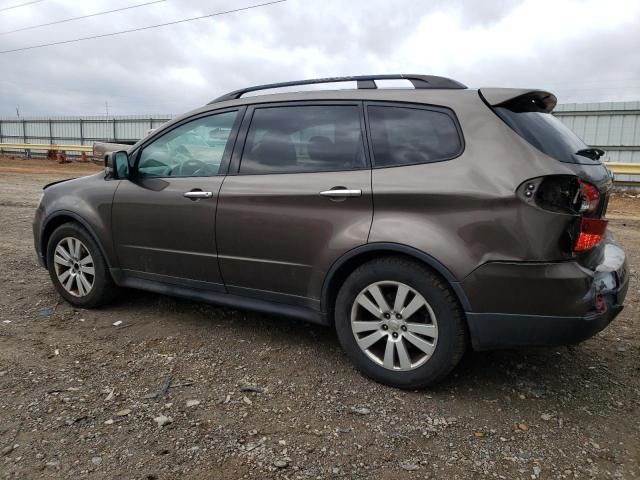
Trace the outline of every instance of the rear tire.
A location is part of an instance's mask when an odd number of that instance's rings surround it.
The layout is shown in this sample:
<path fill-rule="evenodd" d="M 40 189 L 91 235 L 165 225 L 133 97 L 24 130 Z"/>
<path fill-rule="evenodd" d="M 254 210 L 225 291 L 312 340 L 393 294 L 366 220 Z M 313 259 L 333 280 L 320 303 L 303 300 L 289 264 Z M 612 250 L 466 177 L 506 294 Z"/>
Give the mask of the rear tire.
<path fill-rule="evenodd" d="M 77 223 L 66 223 L 55 229 L 49 240 L 47 246 L 47 266 L 52 281 L 58 292 L 69 303 L 80 308 L 94 308 L 104 304 L 112 299 L 116 288 L 111 277 L 105 260 L 97 244 L 89 233 Z"/>
<path fill-rule="evenodd" d="M 370 378 L 386 385 L 406 389 L 423 389 L 445 378 L 458 363 L 466 350 L 467 334 L 462 311 L 452 291 L 442 279 L 425 266 L 402 257 L 383 257 L 364 264 L 356 269 L 345 281 L 338 294 L 335 307 L 335 326 L 340 343 L 357 368 Z"/>

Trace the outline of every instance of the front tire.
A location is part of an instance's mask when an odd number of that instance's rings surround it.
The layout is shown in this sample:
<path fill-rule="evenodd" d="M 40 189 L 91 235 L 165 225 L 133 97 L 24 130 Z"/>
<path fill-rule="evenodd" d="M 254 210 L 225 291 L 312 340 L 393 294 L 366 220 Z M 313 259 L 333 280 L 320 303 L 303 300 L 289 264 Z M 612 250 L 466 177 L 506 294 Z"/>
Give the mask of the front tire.
<path fill-rule="evenodd" d="M 72 305 L 83 308 L 94 308 L 104 304 L 112 298 L 115 288 L 106 263 L 98 246 L 89 233 L 77 223 L 66 223 L 57 228 L 50 237 L 47 246 L 47 265 L 52 282 L 61 296 Z"/>
<path fill-rule="evenodd" d="M 457 364 L 466 350 L 467 338 L 463 314 L 453 293 L 441 278 L 422 265 L 401 257 L 385 257 L 365 263 L 355 270 L 344 283 L 338 294 L 335 307 L 335 326 L 340 343 L 357 368 L 367 376 L 383 384 L 404 389 L 421 389 L 432 385 L 444 378 Z"/>

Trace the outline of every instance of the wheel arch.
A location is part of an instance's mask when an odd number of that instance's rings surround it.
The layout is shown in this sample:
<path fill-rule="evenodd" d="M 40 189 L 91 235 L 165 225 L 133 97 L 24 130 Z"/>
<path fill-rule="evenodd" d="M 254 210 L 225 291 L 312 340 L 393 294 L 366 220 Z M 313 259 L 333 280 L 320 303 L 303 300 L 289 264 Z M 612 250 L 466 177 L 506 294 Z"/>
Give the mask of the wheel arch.
<path fill-rule="evenodd" d="M 337 259 L 326 274 L 321 293 L 321 311 L 326 312 L 329 323 L 333 322 L 333 310 L 338 291 L 348 275 L 365 262 L 383 255 L 399 255 L 411 258 L 428 267 L 441 277 L 451 288 L 459 302 L 461 307 L 464 312 L 470 311 L 470 304 L 459 282 L 447 267 L 430 255 L 420 250 L 403 244 L 388 242 L 373 242 L 350 250 Z"/>
<path fill-rule="evenodd" d="M 40 247 L 45 267 L 47 267 L 47 249 L 49 240 L 53 232 L 60 226 L 66 223 L 76 223 L 83 227 L 95 242 L 98 247 L 107 265 L 111 270 L 112 265 L 100 240 L 89 223 L 82 217 L 74 212 L 64 210 L 54 212 L 48 216 L 44 224 L 40 238 Z"/>

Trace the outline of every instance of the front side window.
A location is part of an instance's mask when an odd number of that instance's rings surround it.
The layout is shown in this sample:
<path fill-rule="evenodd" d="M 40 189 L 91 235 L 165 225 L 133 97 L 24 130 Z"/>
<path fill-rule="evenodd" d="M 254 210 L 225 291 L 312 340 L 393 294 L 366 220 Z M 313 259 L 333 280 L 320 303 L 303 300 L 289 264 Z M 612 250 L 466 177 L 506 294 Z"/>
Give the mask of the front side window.
<path fill-rule="evenodd" d="M 462 143 L 457 127 L 450 115 L 442 112 L 408 107 L 384 106 L 370 105 L 367 109 L 370 128 L 371 132 L 375 167 L 384 167 L 434 162 L 450 159 L 458 155 L 462 149 Z"/>
<path fill-rule="evenodd" d="M 138 174 L 143 177 L 178 177 L 211 176 L 218 175 L 224 152 L 237 115 L 236 111 L 222 113 L 197 119 L 173 129 L 144 148 L 141 153 L 138 165 Z"/>
<path fill-rule="evenodd" d="M 240 165 L 240 174 L 293 173 L 361 169 L 366 167 L 361 129 L 359 107 L 355 105 L 328 105 L 326 106 L 296 106 L 257 108 L 254 113 L 247 136 Z"/>

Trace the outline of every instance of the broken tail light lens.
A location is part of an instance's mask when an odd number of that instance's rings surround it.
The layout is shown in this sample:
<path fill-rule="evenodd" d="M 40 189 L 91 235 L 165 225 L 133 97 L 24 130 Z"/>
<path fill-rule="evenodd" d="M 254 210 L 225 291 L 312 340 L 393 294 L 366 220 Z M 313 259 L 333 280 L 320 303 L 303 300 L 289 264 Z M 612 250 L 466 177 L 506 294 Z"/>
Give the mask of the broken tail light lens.
<path fill-rule="evenodd" d="M 600 193 L 597 187 L 585 181 L 578 179 L 579 186 L 579 190 L 578 194 L 580 195 L 579 204 L 579 214 L 594 214 L 598 208 L 600 200 Z"/>
<path fill-rule="evenodd" d="M 551 212 L 570 215 L 574 218 L 568 224 L 568 240 L 563 248 L 578 253 L 585 252 L 597 246 L 604 237 L 608 221 L 601 218 L 606 206 L 606 195 L 602 195 L 597 186 L 585 181 L 574 175 L 550 175 L 529 180 L 523 183 L 518 190 L 518 194 L 525 202 L 534 204 L 538 207 Z"/>
<path fill-rule="evenodd" d="M 574 246 L 574 252 L 578 253 L 590 250 L 598 245 L 604 237 L 608 221 L 601 218 L 594 218 L 598 215 L 600 204 L 601 196 L 597 187 L 578 178 L 579 188 L 578 193 L 579 197 L 576 205 L 581 216 L 579 233 Z"/>

